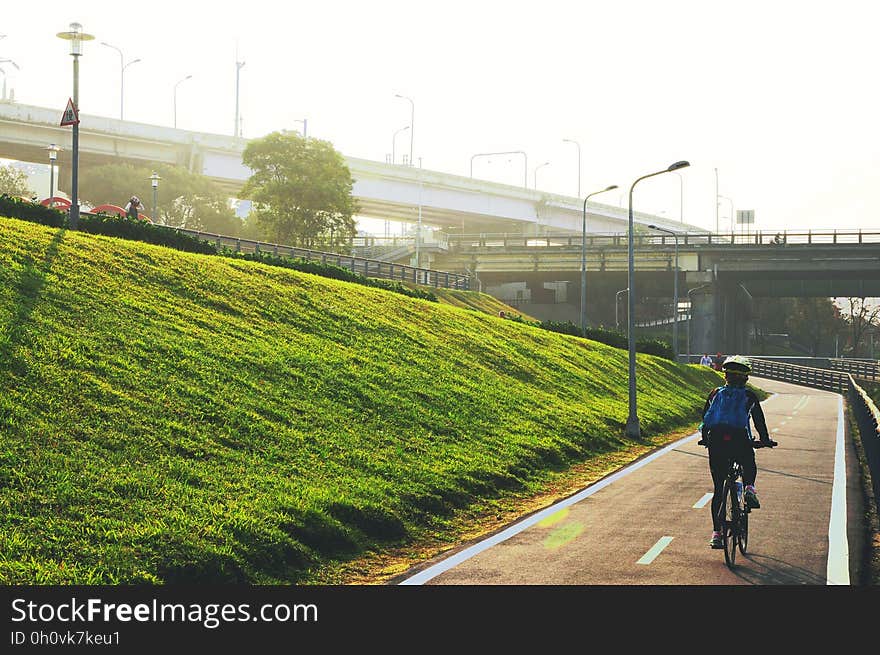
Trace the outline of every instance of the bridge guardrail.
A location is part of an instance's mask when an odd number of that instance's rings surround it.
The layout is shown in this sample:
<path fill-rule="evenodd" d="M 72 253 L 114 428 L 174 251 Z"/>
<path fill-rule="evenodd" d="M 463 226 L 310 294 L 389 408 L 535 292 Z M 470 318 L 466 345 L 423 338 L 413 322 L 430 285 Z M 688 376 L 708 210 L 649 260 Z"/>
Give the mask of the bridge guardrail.
<path fill-rule="evenodd" d="M 845 372 L 801 366 L 775 361 L 751 358 L 753 375 L 831 391 L 842 393 L 849 388 L 850 374 Z"/>
<path fill-rule="evenodd" d="M 863 361 L 847 360 L 839 359 L 829 359 L 830 368 L 833 370 L 843 371 L 849 373 L 854 377 L 867 380 L 876 381 L 880 378 L 880 365 L 874 361 Z"/>
<path fill-rule="evenodd" d="M 880 231 L 846 230 L 814 231 L 810 230 L 803 232 L 777 232 L 731 233 L 683 232 L 678 235 L 678 247 L 693 246 L 769 246 L 781 248 L 791 245 L 818 245 L 875 244 L 880 243 Z M 449 234 L 449 246 L 460 248 L 513 247 L 581 247 L 583 237 L 578 233 L 566 232 L 540 235 L 527 235 L 511 233 Z M 586 240 L 588 247 L 628 247 L 627 232 L 614 233 L 587 233 Z M 635 234 L 633 243 L 638 247 L 649 245 L 673 247 L 676 238 L 668 235 Z"/>
<path fill-rule="evenodd" d="M 286 256 L 335 265 L 369 277 L 410 282 L 430 286 L 464 290 L 470 290 L 470 276 L 462 274 L 414 267 L 386 261 L 369 259 L 359 257 L 252 240 L 181 228 L 174 228 L 179 231 L 203 240 L 216 243 L 220 247 L 229 247 L 237 252 L 252 253 L 268 253 L 280 256 Z"/>
<path fill-rule="evenodd" d="M 873 491 L 875 512 L 880 503 L 880 411 L 870 396 L 855 381 L 850 374 L 850 400 L 857 422 L 860 435 L 860 440 L 870 474 Z"/>

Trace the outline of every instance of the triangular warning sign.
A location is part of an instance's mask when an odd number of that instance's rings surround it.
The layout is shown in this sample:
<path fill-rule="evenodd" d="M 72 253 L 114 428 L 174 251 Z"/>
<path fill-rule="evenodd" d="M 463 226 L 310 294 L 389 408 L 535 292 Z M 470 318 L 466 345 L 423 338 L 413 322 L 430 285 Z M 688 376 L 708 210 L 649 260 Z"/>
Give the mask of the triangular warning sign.
<path fill-rule="evenodd" d="M 71 98 L 69 99 L 60 124 L 62 126 L 69 126 L 79 124 L 80 120 L 79 119 L 77 110 Z"/>

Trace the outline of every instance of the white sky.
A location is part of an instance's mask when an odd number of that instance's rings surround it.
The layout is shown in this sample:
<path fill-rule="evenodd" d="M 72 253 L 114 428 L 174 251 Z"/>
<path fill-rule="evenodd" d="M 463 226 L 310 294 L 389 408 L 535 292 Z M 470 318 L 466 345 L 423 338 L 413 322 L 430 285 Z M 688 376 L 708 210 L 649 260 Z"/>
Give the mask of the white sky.
<path fill-rule="evenodd" d="M 125 72 L 125 119 L 172 126 L 175 83 L 192 74 L 177 87 L 177 124 L 180 128 L 227 134 L 234 132 L 236 47 L 241 68 L 240 110 L 244 137 L 258 137 L 278 129 L 302 129 L 297 119 L 307 118 L 309 135 L 328 140 L 344 155 L 382 161 L 391 153 L 393 133 L 410 123 L 410 103 L 394 95 L 408 96 L 414 102 L 413 156 L 424 168 L 468 176 L 473 154 L 523 150 L 529 167 L 524 174 L 523 157 L 478 157 L 474 162 L 474 177 L 533 187 L 536 166 L 539 189 L 577 196 L 578 148 L 562 139 L 578 141 L 582 156 L 582 195 L 615 183 L 622 188 L 593 199 L 624 207 L 633 180 L 684 158 L 692 167 L 639 183 L 633 208 L 678 219 L 682 189 L 685 221 L 710 229 L 715 225 L 715 186 L 738 209 L 754 209 L 757 229 L 877 228 L 880 215 L 880 86 L 877 82 L 880 12 L 875 2 L 755 0 L 719 3 L 707 0 L 519 1 L 326 0 L 290 3 L 274 1 L 150 2 L 32 0 L 17 3 L 0 18 L 0 57 L 14 60 L 21 70 L 2 64 L 17 102 L 63 109 L 72 91 L 72 66 L 68 43 L 55 37 L 75 21 L 94 37 L 80 59 L 80 110 L 84 113 L 119 118 L 121 57 L 101 40 L 122 49 L 126 62 L 139 57 Z M 721 227 L 730 229 L 730 202 L 722 198 L 719 211 Z M 410 153 L 409 132 L 401 132 L 396 141 L 397 156 Z"/>

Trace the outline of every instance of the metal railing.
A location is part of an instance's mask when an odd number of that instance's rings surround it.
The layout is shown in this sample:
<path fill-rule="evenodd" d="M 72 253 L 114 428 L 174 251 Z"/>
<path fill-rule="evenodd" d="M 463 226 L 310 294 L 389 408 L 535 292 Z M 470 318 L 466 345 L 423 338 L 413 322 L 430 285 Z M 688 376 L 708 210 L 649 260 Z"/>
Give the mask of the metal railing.
<path fill-rule="evenodd" d="M 782 248 L 793 245 L 827 245 L 880 244 L 880 231 L 846 230 L 810 231 L 799 232 L 772 232 L 730 233 L 683 232 L 677 235 L 679 248 L 689 246 L 770 246 Z M 565 232 L 531 236 L 518 233 L 485 233 L 470 235 L 449 234 L 449 245 L 454 248 L 565 247 L 581 246 L 582 238 L 580 233 Z M 628 247 L 627 232 L 611 233 L 587 233 L 586 242 L 589 247 Z M 664 234 L 635 234 L 634 245 L 638 247 L 651 246 L 674 246 L 674 237 Z"/>
<path fill-rule="evenodd" d="M 752 358 L 752 374 L 758 377 L 763 377 L 805 386 L 842 393 L 847 390 L 852 379 L 851 375 L 846 372 L 802 366 L 781 362 Z"/>
<path fill-rule="evenodd" d="M 842 359 L 829 359 L 830 369 L 850 373 L 853 377 L 867 380 L 876 381 L 880 378 L 880 365 L 875 361 L 865 361 Z"/>
<path fill-rule="evenodd" d="M 264 253 L 321 262 L 345 268 L 368 277 L 401 281 L 430 286 L 462 290 L 470 290 L 470 279 L 468 275 L 415 267 L 381 260 L 368 259 L 344 254 L 313 250 L 278 244 L 258 241 L 181 228 L 174 228 L 181 232 L 205 241 L 216 243 L 218 247 L 228 247 L 236 252 L 249 253 Z"/>

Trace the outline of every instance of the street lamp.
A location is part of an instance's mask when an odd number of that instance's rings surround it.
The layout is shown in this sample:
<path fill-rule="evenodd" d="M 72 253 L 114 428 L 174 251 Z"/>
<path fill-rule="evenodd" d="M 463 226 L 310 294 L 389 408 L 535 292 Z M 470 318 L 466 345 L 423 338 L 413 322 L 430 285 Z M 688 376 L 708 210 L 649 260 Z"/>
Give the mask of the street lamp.
<path fill-rule="evenodd" d="M 680 222 L 684 223 L 683 222 L 683 176 L 676 172 L 675 175 L 677 175 L 680 181 Z"/>
<path fill-rule="evenodd" d="M 409 166 L 413 166 L 413 144 L 414 122 L 414 103 L 412 99 L 408 97 L 399 94 L 395 94 L 395 97 L 404 99 L 409 101 L 411 105 L 410 140 Z"/>
<path fill-rule="evenodd" d="M 398 134 L 402 132 L 410 129 L 410 126 L 406 126 L 401 128 L 394 133 L 392 141 L 392 164 L 396 164 L 396 138 Z"/>
<path fill-rule="evenodd" d="M 628 288 L 626 289 L 622 289 L 616 292 L 615 297 L 615 327 L 619 332 L 619 323 L 618 312 L 619 300 L 620 294 L 628 292 Z"/>
<path fill-rule="evenodd" d="M 673 236 L 674 240 L 674 298 L 673 305 L 674 309 L 673 324 L 673 347 L 674 361 L 678 362 L 678 283 L 679 271 L 678 248 L 678 233 L 655 225 L 651 224 L 649 228 L 664 232 Z"/>
<path fill-rule="evenodd" d="M 55 144 L 51 144 L 47 147 L 50 163 L 50 177 L 49 196 L 50 202 L 49 204 L 50 208 L 54 208 L 54 179 L 55 161 L 56 163 L 58 153 L 61 149 Z"/>
<path fill-rule="evenodd" d="M 105 42 L 101 42 L 102 45 L 114 49 L 119 53 L 121 70 L 120 76 L 121 80 L 120 85 L 120 120 L 123 120 L 124 98 L 124 74 L 127 67 L 133 64 L 141 61 L 141 59 L 135 59 L 124 65 L 124 57 L 122 51 L 117 47 Z"/>
<path fill-rule="evenodd" d="M 178 85 L 187 80 L 191 79 L 193 75 L 187 75 L 187 76 L 178 81 L 174 86 L 173 101 L 174 112 L 173 117 L 173 125 L 175 129 L 177 126 L 176 118 L 177 114 L 177 89 Z"/>
<path fill-rule="evenodd" d="M 586 324 L 586 226 L 587 202 L 592 196 L 618 188 L 617 185 L 612 185 L 600 191 L 594 192 L 586 196 L 583 205 L 582 238 L 581 277 L 580 321 L 580 328 L 582 335 L 585 334 Z"/>
<path fill-rule="evenodd" d="M 550 162 L 548 161 L 541 164 L 536 167 L 533 173 L 533 185 L 536 190 L 537 188 L 537 173 L 539 169 L 550 164 Z"/>
<path fill-rule="evenodd" d="M 470 166 L 470 177 L 473 178 L 473 162 L 475 158 L 479 157 L 499 155 L 504 155 L 521 154 L 524 158 L 524 188 L 527 188 L 527 172 L 528 168 L 527 159 L 527 154 L 523 151 L 508 151 L 506 152 L 482 153 L 475 154 L 471 157 Z"/>
<path fill-rule="evenodd" d="M 730 203 L 731 214 L 730 218 L 731 222 L 731 231 L 732 239 L 735 231 L 734 220 L 734 204 L 732 199 L 723 195 L 718 194 L 718 197 L 727 201 Z"/>
<path fill-rule="evenodd" d="M 242 61 L 236 61 L 236 89 L 235 110 L 235 114 L 234 137 L 240 137 L 240 125 L 239 102 L 240 76 L 240 71 L 246 62 Z"/>
<path fill-rule="evenodd" d="M 73 102 L 75 110 L 79 112 L 79 58 L 83 53 L 83 41 L 94 40 L 94 36 L 83 32 L 81 24 L 74 22 L 69 25 L 70 31 L 57 33 L 56 37 L 70 41 L 70 53 L 73 58 Z M 72 184 L 71 203 L 69 211 L 70 225 L 73 230 L 78 229 L 79 217 L 78 184 L 79 125 L 77 121 L 72 126 Z"/>
<path fill-rule="evenodd" d="M 574 140 L 568 139 L 563 139 L 563 142 L 572 143 L 577 147 L 578 159 L 578 171 L 577 196 L 580 197 L 581 181 L 581 151 L 580 144 Z"/>
<path fill-rule="evenodd" d="M 637 183 L 644 179 L 683 168 L 691 165 L 686 161 L 679 161 L 672 164 L 666 169 L 637 178 L 631 186 L 629 193 L 628 259 L 628 317 L 629 375 L 629 411 L 625 431 L 627 438 L 640 438 L 639 420 L 637 415 L 635 377 L 635 333 L 634 324 L 635 302 L 634 271 L 634 234 L 632 201 L 633 191 Z"/>
<path fill-rule="evenodd" d="M 6 72 L 0 66 L 0 70 L 3 74 L 3 82 L 2 97 L 4 101 L 7 95 L 6 88 Z M 11 59 L 0 59 L 0 64 L 9 63 L 17 70 L 20 70 L 19 66 Z"/>
<path fill-rule="evenodd" d="M 158 209 L 158 183 L 161 178 L 154 170 L 150 177 L 153 194 L 153 218 L 155 223 L 159 224 Z"/>
<path fill-rule="evenodd" d="M 294 119 L 294 121 L 292 122 L 298 123 L 302 123 L 303 125 L 303 138 L 307 138 L 307 119 L 303 118 L 305 119 Z"/>

